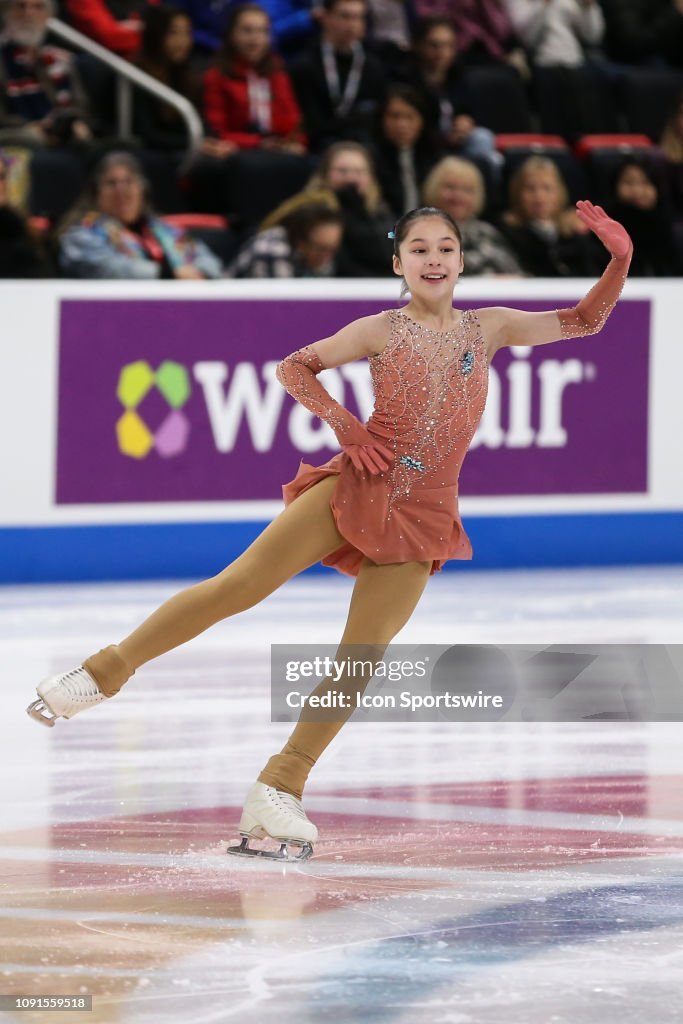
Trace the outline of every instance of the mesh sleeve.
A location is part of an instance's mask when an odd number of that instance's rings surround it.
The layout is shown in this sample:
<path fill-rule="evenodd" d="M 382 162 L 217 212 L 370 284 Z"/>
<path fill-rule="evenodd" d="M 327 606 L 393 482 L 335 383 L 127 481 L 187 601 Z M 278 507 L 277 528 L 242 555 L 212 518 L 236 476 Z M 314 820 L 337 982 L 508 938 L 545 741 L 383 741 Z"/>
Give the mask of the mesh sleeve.
<path fill-rule="evenodd" d="M 627 276 L 632 253 L 624 257 L 613 257 L 599 280 L 582 300 L 574 308 L 557 310 L 561 328 L 562 337 L 569 339 L 598 333 L 602 329 L 621 295 Z"/>
<path fill-rule="evenodd" d="M 372 440 L 367 430 L 356 417 L 337 402 L 317 379 L 317 375 L 326 368 L 311 346 L 306 346 L 289 355 L 278 364 L 276 371 L 277 379 L 292 397 L 311 412 L 330 425 L 341 445 L 367 443 Z"/>

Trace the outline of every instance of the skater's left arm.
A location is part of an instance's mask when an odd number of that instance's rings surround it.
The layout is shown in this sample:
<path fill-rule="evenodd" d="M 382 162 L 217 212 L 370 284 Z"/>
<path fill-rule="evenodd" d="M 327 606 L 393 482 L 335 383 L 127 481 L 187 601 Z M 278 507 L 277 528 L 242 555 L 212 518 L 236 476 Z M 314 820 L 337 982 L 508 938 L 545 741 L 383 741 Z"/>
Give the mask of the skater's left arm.
<path fill-rule="evenodd" d="M 502 307 L 481 308 L 478 312 L 490 357 L 502 346 L 533 346 L 597 333 L 601 330 L 620 296 L 626 279 L 633 251 L 633 245 L 630 237 L 622 225 L 608 217 L 602 208 L 587 201 L 577 203 L 577 215 L 600 239 L 613 257 L 599 280 L 576 307 L 539 313 L 533 313 Z"/>

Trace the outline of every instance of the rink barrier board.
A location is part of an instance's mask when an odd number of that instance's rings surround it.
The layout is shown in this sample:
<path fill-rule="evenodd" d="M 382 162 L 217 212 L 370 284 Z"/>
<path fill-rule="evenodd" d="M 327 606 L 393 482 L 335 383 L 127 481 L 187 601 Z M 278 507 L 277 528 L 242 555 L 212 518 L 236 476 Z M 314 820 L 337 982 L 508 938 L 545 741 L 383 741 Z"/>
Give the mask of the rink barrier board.
<path fill-rule="evenodd" d="M 0 529 L 0 583 L 75 582 L 209 577 L 239 556 L 268 523 L 262 522 L 130 524 L 36 528 L 26 527 Z M 541 516 L 475 517 L 464 524 L 474 547 L 473 560 L 450 560 L 441 571 L 524 569 L 683 563 L 683 512 L 665 513 L 583 514 Z M 339 573 L 318 563 L 305 572 Z"/>
<path fill-rule="evenodd" d="M 146 357 L 154 370 L 161 356 L 180 359 L 181 344 L 188 349 L 195 385 L 201 376 L 204 396 L 217 395 L 219 360 L 235 365 L 235 355 L 259 368 L 317 337 L 332 308 L 336 324 L 370 309 L 399 306 L 397 283 L 386 281 L 93 282 L 54 281 L 0 283 L 5 330 L 0 349 L 0 582 L 196 577 L 212 574 L 236 557 L 281 509 L 280 486 L 294 475 L 300 456 L 315 466 L 334 452 L 316 442 L 303 409 L 275 415 L 254 476 L 251 442 L 226 436 L 215 461 L 194 465 L 181 454 L 166 460 L 180 484 L 160 477 L 150 458 L 138 460 L 138 481 L 118 486 L 122 462 L 107 462 L 96 432 L 92 395 L 102 396 L 115 413 L 105 359 L 116 349 L 119 363 Z M 627 281 L 622 308 L 602 335 L 577 341 L 572 349 L 541 345 L 530 354 L 521 348 L 500 353 L 491 379 L 490 400 L 496 400 L 496 376 L 503 386 L 503 437 L 496 442 L 489 430 L 479 449 L 474 446 L 463 469 L 460 512 L 474 548 L 474 560 L 449 562 L 447 571 L 462 569 L 683 563 L 683 474 L 681 465 L 683 348 L 680 342 L 681 280 Z M 575 303 L 590 287 L 591 281 L 465 279 L 456 298 L 463 307 L 510 304 L 523 308 L 557 308 Z M 519 400 L 529 380 L 551 393 L 572 363 L 588 402 L 567 419 L 569 444 L 583 444 L 569 462 L 548 457 L 561 440 L 550 416 L 541 446 L 537 394 L 530 440 L 523 406 L 516 400 L 516 424 L 511 426 L 512 380 Z M 336 381 L 364 414 L 368 388 L 352 367 L 343 367 Z M 211 340 L 188 330 L 187 307 L 194 304 Z M 112 301 L 121 302 L 120 314 L 103 318 L 87 308 L 103 301 L 111 313 Z M 170 394 L 171 407 L 192 419 L 193 407 Z M 596 381 L 610 384 L 598 400 L 591 393 Z M 310 317 L 294 316 L 302 301 L 310 303 Z M 221 477 L 230 481 L 230 489 L 210 490 Z M 219 407 L 212 428 L 227 426 Z M 127 349 L 134 324 L 138 332 L 133 349 Z M 592 446 L 596 434 L 610 443 Z M 601 465 L 595 464 L 593 447 L 601 452 Z M 130 333 L 119 330 L 127 315 Z M 545 361 L 556 353 L 555 369 Z M 226 479 L 227 452 L 233 455 Z M 244 308 L 254 308 L 253 324 Z M 157 415 L 162 396 L 156 388 Z"/>

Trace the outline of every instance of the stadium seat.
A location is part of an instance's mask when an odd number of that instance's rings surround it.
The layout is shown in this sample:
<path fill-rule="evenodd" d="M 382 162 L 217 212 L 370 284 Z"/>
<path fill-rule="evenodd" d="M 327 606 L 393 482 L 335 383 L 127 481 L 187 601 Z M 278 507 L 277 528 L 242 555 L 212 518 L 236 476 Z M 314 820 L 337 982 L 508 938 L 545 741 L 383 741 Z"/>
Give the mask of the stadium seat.
<path fill-rule="evenodd" d="M 528 132 L 533 128 L 526 89 L 521 77 L 515 69 L 506 65 L 497 66 L 470 67 L 466 72 L 465 81 L 472 99 L 472 115 L 475 121 L 496 133 L 515 132 Z"/>
<path fill-rule="evenodd" d="M 683 90 L 683 75 L 667 69 L 647 69 L 636 68 L 627 70 L 621 81 L 622 101 L 629 130 L 634 133 L 646 134 L 654 143 L 659 141 L 669 114 L 678 96 Z"/>
<path fill-rule="evenodd" d="M 538 113 L 540 130 L 545 133 L 558 134 L 571 141 L 585 134 L 603 132 L 615 132 L 621 129 L 613 84 L 593 66 L 579 68 L 549 67 L 535 68 L 533 82 L 534 103 Z"/>
<path fill-rule="evenodd" d="M 503 176 L 503 191 L 506 196 L 510 179 L 518 167 L 528 158 L 534 156 L 543 156 L 552 160 L 558 167 L 567 185 L 572 203 L 586 196 L 586 180 L 583 168 L 565 141 L 561 137 L 551 135 L 522 134 L 518 135 L 501 135 L 496 137 L 497 149 L 505 155 L 505 164 Z"/>

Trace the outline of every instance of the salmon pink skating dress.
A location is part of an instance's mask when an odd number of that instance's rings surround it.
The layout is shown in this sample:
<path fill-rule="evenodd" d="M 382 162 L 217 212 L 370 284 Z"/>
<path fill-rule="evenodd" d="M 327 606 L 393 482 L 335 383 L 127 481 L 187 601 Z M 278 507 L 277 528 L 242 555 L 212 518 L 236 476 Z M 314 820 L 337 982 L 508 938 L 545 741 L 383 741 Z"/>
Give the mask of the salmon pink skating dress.
<path fill-rule="evenodd" d="M 425 328 L 398 310 L 389 310 L 390 339 L 382 352 L 368 358 L 375 399 L 374 411 L 365 425 L 370 434 L 395 453 L 390 468 L 377 476 L 357 469 L 345 451 L 316 468 L 301 461 L 296 477 L 282 487 L 285 506 L 326 476 L 334 474 L 340 477 L 329 501 L 336 525 L 347 543 L 322 559 L 322 563 L 352 577 L 357 575 L 364 556 L 379 564 L 433 560 L 430 575 L 440 570 L 448 559 L 472 559 L 472 546 L 460 520 L 458 508 L 458 480 L 460 469 L 484 410 L 488 387 L 488 363 L 477 312 L 465 311 L 458 325 L 443 332 Z"/>

